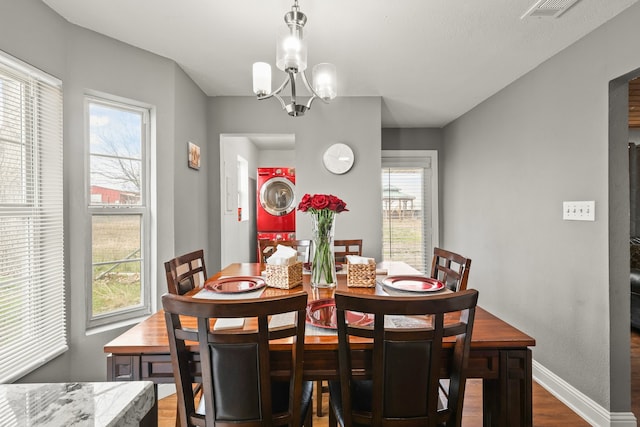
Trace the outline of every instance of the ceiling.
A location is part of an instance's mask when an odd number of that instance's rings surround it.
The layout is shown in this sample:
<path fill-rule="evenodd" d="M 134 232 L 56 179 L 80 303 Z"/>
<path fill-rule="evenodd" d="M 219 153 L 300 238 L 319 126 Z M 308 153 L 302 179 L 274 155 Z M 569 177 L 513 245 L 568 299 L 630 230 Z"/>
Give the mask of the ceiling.
<path fill-rule="evenodd" d="M 539 0 L 299 0 L 300 9 L 309 18 L 304 32 L 308 43 L 308 62 L 310 67 L 319 62 L 333 62 L 338 69 L 338 96 L 376 96 L 382 99 L 382 127 L 441 127 L 454 120 L 535 67 L 634 4 L 638 0 L 580 0 L 557 18 L 520 18 Z M 273 87 L 278 87 L 284 75 L 275 68 L 275 42 L 278 32 L 287 30 L 282 17 L 291 9 L 294 0 L 108 0 L 42 0 L 70 22 L 173 60 L 174 59 L 208 96 L 253 96 L 251 69 L 253 61 L 271 62 L 274 70 Z M 547 5 L 560 0 L 547 0 Z"/>

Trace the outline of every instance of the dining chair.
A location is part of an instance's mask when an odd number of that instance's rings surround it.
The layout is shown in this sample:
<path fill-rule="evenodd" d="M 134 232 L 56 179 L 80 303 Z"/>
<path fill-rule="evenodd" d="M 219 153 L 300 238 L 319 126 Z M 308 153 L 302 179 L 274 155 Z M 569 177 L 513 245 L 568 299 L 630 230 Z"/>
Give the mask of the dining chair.
<path fill-rule="evenodd" d="M 455 292 L 467 289 L 467 284 L 471 263 L 471 259 L 462 256 L 456 253 L 436 247 L 433 254 L 432 264 L 431 277 L 441 281 L 451 290 Z"/>
<path fill-rule="evenodd" d="M 183 427 L 201 426 L 210 427 L 216 426 L 253 427 L 278 425 L 301 426 L 303 419 L 309 427 L 312 417 L 309 408 L 311 402 L 313 383 L 302 379 L 307 292 L 298 292 L 293 294 L 249 299 L 221 300 L 202 300 L 167 293 L 162 296 L 173 370 L 176 383 L 180 422 Z M 293 340 L 290 348 L 290 372 L 285 372 L 280 368 L 272 369 L 270 361 L 270 342 L 285 338 Z M 257 318 L 256 328 L 216 330 L 211 326 L 212 320 L 225 318 Z M 292 312 L 297 314 L 293 324 L 269 328 L 269 316 Z M 191 385 L 195 381 L 203 384 L 201 401 L 197 409 Z M 182 326 L 181 316 L 197 317 L 197 329 Z M 197 355 L 200 362 L 200 372 L 196 372 L 197 366 L 194 362 Z M 278 378 L 272 378 L 273 372 L 278 372 Z"/>
<path fill-rule="evenodd" d="M 362 239 L 351 239 L 349 240 L 334 240 L 334 257 L 336 262 L 346 263 L 346 255 L 353 255 L 362 256 Z M 330 392 L 324 381 L 316 381 L 316 413 L 318 417 L 324 416 L 323 405 L 323 394 Z"/>
<path fill-rule="evenodd" d="M 204 258 L 204 251 L 201 249 L 174 258 L 164 263 L 165 268 L 168 292 L 173 294 L 182 295 L 191 290 L 197 287 L 202 287 L 207 278 L 206 268 Z"/>
<path fill-rule="evenodd" d="M 363 242 L 362 239 L 353 239 L 349 240 L 334 240 L 334 252 L 335 262 L 346 263 L 346 255 L 355 255 L 362 256 L 362 246 Z"/>
<path fill-rule="evenodd" d="M 168 292 L 172 294 L 182 295 L 197 287 L 202 287 L 207 278 L 206 267 L 204 259 L 204 251 L 201 249 L 176 257 L 164 263 L 165 268 Z M 194 395 L 198 395 L 201 391 L 202 385 L 196 382 L 193 387 L 193 391 Z M 176 411 L 176 427 L 180 427 L 179 417 L 177 417 L 178 411 Z"/>
<path fill-rule="evenodd" d="M 335 294 L 338 331 L 339 381 L 330 381 L 330 426 L 338 422 L 343 426 L 362 425 L 395 427 L 430 426 L 460 426 L 466 380 L 466 372 L 478 294 L 476 289 L 430 296 L 399 297 L 353 294 L 338 289 Z M 374 325 L 354 325 L 345 323 L 345 311 L 374 314 Z M 350 340 L 352 336 L 373 339 L 373 350 L 362 359 L 362 352 Z M 363 379 L 357 376 L 363 363 L 372 369 L 371 377 Z M 443 366 L 443 350 L 451 355 L 447 366 Z M 448 372 L 448 381 L 441 381 L 442 372 Z M 451 342 L 452 349 L 444 348 L 443 341 Z M 352 357 L 360 358 L 353 362 Z"/>
<path fill-rule="evenodd" d="M 310 252 L 311 240 L 280 240 L 276 241 L 268 239 L 259 239 L 259 247 L 261 270 L 264 270 L 267 259 L 277 250 L 277 246 L 279 245 L 291 247 L 297 250 L 298 254 L 298 260 L 304 262 L 308 262 L 310 257 Z"/>

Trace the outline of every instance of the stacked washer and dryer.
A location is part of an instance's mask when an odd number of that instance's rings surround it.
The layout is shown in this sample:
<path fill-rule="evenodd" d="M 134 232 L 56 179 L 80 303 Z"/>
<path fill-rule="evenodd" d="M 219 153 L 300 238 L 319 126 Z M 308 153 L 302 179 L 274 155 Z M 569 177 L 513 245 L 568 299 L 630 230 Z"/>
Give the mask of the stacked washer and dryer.
<path fill-rule="evenodd" d="M 283 167 L 257 168 L 257 198 L 256 211 L 257 239 L 284 240 L 295 240 L 295 221 L 297 204 L 295 194 L 295 168 Z"/>

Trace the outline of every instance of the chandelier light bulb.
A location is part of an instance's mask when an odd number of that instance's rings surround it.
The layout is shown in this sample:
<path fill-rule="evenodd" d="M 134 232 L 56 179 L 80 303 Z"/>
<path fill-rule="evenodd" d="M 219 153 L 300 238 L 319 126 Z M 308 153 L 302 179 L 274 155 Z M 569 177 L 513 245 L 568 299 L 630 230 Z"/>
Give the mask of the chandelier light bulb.
<path fill-rule="evenodd" d="M 335 65 L 328 63 L 321 63 L 313 67 L 312 75 L 313 87 L 318 96 L 325 101 L 333 99 L 337 96 L 336 71 Z"/>
<path fill-rule="evenodd" d="M 271 93 L 271 67 L 268 63 L 262 62 L 257 62 L 253 64 L 253 93 L 259 96 L 264 96 Z"/>
<path fill-rule="evenodd" d="M 277 45 L 276 62 L 276 66 L 283 71 L 288 71 L 301 72 L 307 69 L 307 47 L 304 40 L 292 34 L 286 34 L 278 39 Z"/>

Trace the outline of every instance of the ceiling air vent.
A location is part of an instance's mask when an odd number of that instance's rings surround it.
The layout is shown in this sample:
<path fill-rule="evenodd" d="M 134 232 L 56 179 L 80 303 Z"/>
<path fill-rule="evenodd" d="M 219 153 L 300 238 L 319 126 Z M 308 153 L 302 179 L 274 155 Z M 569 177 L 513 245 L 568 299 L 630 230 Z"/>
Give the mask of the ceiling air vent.
<path fill-rule="evenodd" d="M 545 18 L 557 18 L 575 4 L 578 0 L 539 0 L 520 18 L 523 19 L 530 17 Z"/>

